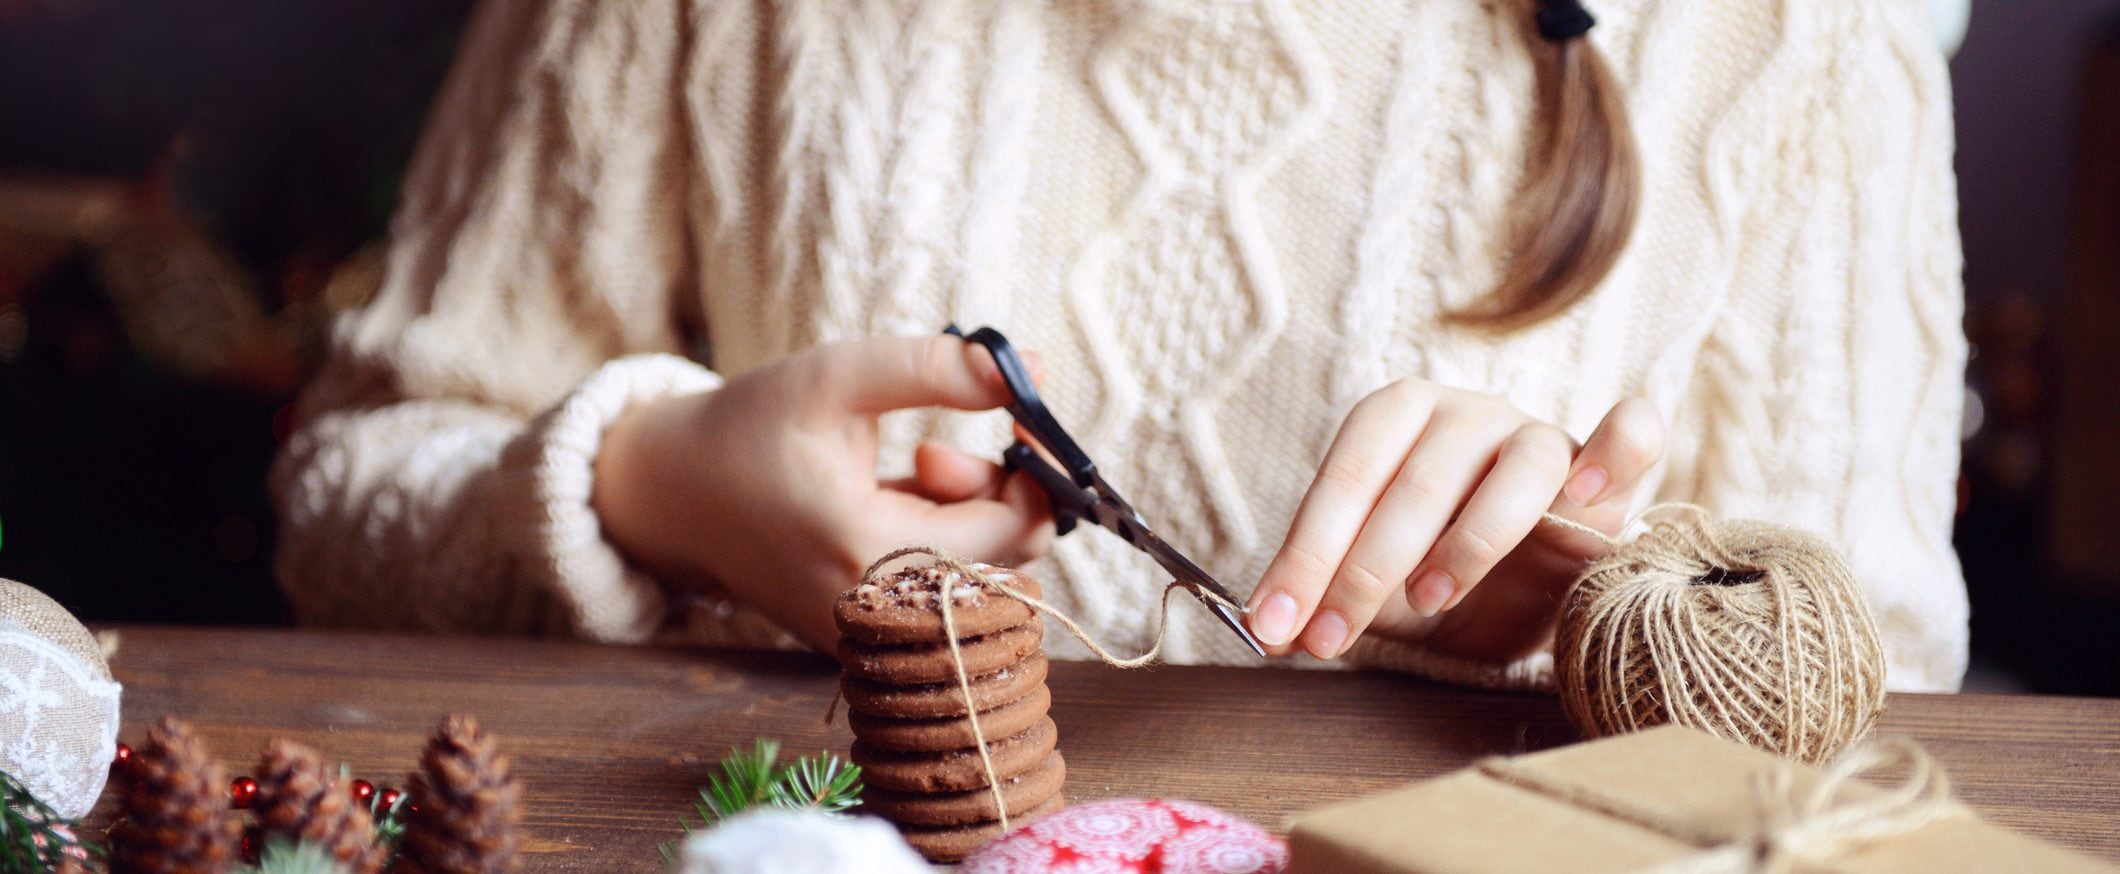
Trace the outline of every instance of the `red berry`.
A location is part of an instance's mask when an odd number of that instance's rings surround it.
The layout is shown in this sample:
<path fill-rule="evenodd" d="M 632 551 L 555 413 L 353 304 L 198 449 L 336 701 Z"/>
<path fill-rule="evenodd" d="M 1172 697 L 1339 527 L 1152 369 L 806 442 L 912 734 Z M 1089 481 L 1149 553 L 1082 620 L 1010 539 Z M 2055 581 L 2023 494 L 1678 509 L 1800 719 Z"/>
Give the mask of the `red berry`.
<path fill-rule="evenodd" d="M 252 777 L 246 776 L 236 777 L 231 783 L 230 790 L 231 805 L 237 809 L 247 809 L 252 805 L 258 791 L 258 784 Z"/>
<path fill-rule="evenodd" d="M 351 785 L 352 794 L 356 800 L 367 802 L 375 793 L 375 786 L 367 780 L 355 780 Z"/>
<path fill-rule="evenodd" d="M 123 742 L 117 744 L 113 764 L 118 767 L 123 767 L 130 764 L 133 754 L 133 749 Z"/>
<path fill-rule="evenodd" d="M 400 790 L 393 788 L 388 788 L 382 791 L 380 798 L 380 804 L 385 809 L 392 808 L 402 796 Z"/>

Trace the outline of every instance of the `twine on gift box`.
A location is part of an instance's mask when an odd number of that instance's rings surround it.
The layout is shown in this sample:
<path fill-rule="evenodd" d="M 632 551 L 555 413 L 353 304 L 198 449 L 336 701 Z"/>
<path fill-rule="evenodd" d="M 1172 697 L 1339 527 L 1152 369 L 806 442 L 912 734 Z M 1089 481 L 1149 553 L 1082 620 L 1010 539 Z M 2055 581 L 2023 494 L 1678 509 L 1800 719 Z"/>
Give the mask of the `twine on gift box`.
<path fill-rule="evenodd" d="M 1612 548 L 1584 572 L 1565 597 L 1554 645 L 1554 676 L 1564 711 L 1576 729 L 1593 739 L 1673 722 L 1813 764 L 1831 759 L 1868 734 L 1883 709 L 1885 670 L 1880 634 L 1847 561 L 1828 542 L 1802 531 L 1757 521 L 1717 519 L 1690 503 L 1653 506 L 1636 518 L 1665 517 L 1634 540 L 1622 542 L 1581 524 L 1549 514 L 1545 521 L 1596 537 Z"/>
<path fill-rule="evenodd" d="M 1855 852 L 1881 841 L 1908 834 L 1943 818 L 1966 812 L 1951 796 L 1948 778 L 1924 750 L 1907 738 L 1892 736 L 1865 742 L 1838 759 L 1802 792 L 1796 788 L 1796 768 L 1787 763 L 1752 777 L 1757 826 L 1735 841 L 1704 827 L 1672 820 L 1651 806 L 1601 787 L 1556 778 L 1518 760 L 1493 757 L 1476 766 L 1485 775 L 1533 792 L 1699 846 L 1708 850 L 1652 870 L 1658 874 L 1727 874 L 1733 872 L 1780 874 Z M 1864 773 L 1899 765 L 1907 766 L 1908 776 L 1897 786 L 1869 798 L 1850 798 L 1850 791 Z"/>
<path fill-rule="evenodd" d="M 1172 593 L 1184 586 L 1174 581 L 1165 588 L 1161 601 L 1154 642 L 1148 650 L 1136 656 L 1120 656 L 1094 639 L 1075 620 L 1050 604 L 1003 584 L 1000 579 L 938 547 L 915 546 L 897 550 L 873 562 L 860 577 L 866 581 L 891 562 L 917 554 L 932 557 L 935 564 L 978 581 L 1012 599 L 1055 619 L 1105 664 L 1124 669 L 1144 667 L 1158 658 L 1165 642 Z M 937 602 L 957 684 L 967 708 L 967 717 L 1002 830 L 1007 831 L 1010 819 L 981 722 L 957 634 L 948 583 L 938 584 Z M 1241 613 L 1245 609 L 1208 591 L 1202 594 Z"/>

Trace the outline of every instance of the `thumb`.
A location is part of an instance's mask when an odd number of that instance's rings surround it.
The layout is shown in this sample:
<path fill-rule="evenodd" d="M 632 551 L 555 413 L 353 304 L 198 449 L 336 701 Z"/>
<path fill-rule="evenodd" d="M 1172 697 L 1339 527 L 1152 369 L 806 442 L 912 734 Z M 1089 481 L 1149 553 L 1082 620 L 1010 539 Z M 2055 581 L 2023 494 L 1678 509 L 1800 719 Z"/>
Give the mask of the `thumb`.
<path fill-rule="evenodd" d="M 934 406 L 979 411 L 1007 405 L 1010 396 L 990 353 L 983 347 L 946 334 L 927 337 L 882 338 L 835 345 L 820 349 L 827 384 L 848 411 L 875 414 L 901 409 Z"/>

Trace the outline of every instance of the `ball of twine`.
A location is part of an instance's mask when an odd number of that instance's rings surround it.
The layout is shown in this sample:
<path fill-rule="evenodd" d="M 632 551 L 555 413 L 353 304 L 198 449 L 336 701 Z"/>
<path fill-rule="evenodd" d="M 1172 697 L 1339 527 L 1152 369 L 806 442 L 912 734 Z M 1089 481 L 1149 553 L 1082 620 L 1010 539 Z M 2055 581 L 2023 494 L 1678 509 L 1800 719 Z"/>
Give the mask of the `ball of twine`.
<path fill-rule="evenodd" d="M 1684 725 L 1801 761 L 1818 763 L 1832 758 L 1869 733 L 1884 705 L 1885 668 L 1879 633 L 1848 564 L 1828 543 L 1803 531 L 1756 521 L 1717 521 L 1695 507 L 1691 514 L 1659 523 L 1633 542 L 1618 545 L 1586 571 L 1566 596 L 1555 644 L 1555 679 L 1566 716 L 1585 737 L 1601 737 L 1669 723 Z"/>

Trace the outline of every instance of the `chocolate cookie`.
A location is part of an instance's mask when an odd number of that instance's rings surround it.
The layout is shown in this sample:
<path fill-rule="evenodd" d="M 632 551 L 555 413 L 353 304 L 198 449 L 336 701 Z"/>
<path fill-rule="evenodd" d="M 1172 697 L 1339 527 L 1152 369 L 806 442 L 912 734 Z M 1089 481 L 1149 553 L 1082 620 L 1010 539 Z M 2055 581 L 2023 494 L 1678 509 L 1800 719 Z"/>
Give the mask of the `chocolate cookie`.
<path fill-rule="evenodd" d="M 867 786 L 891 791 L 921 793 L 957 792 L 982 787 L 987 781 L 984 764 L 976 748 L 936 753 L 916 753 L 881 749 L 857 739 L 851 748 L 851 760 L 862 769 L 862 779 Z M 1003 780 L 1026 773 L 1039 765 L 1056 746 L 1057 732 L 1055 724 L 1048 717 L 1022 733 L 991 741 L 988 750 L 996 777 Z"/>
<path fill-rule="evenodd" d="M 838 647 L 839 660 L 848 674 L 893 685 L 915 684 L 954 681 L 956 673 L 948 643 L 904 644 L 869 644 L 842 637 Z M 967 673 L 973 676 L 990 673 L 1014 664 L 1041 647 L 1043 623 L 1033 618 L 1026 623 L 989 634 L 959 641 L 959 650 Z"/>
<path fill-rule="evenodd" d="M 992 791 L 984 787 L 956 792 L 931 794 L 894 792 L 871 787 L 865 790 L 861 801 L 863 810 L 875 813 L 902 825 L 921 826 L 947 826 L 972 824 L 996 818 Z M 1030 771 L 1002 780 L 1002 797 L 1010 816 L 1017 817 L 1059 795 L 1066 773 L 1064 759 L 1056 749 Z"/>
<path fill-rule="evenodd" d="M 842 676 L 841 689 L 850 708 L 870 715 L 903 719 L 918 719 L 963 716 L 967 711 L 962 692 L 955 681 L 915 685 L 892 685 L 852 676 Z M 1042 653 L 1035 653 L 1020 662 L 991 673 L 972 677 L 970 683 L 975 708 L 983 711 L 1019 700 L 1046 680 L 1048 661 Z"/>
<path fill-rule="evenodd" d="M 901 827 L 900 832 L 907 842 L 932 862 L 946 864 L 960 861 L 974 850 L 1001 834 L 1003 830 L 1000 821 L 992 821 L 958 826 L 922 827 Z M 1060 809 L 1065 803 L 1063 796 L 1057 795 L 1018 816 L 1012 816 L 1009 827 L 1013 828 Z"/>
<path fill-rule="evenodd" d="M 1032 608 L 996 590 L 986 582 L 938 565 L 928 565 L 866 580 L 841 596 L 834 606 L 835 621 L 842 635 L 860 642 L 875 644 L 937 643 L 944 641 L 943 621 L 936 602 L 937 592 L 946 584 L 952 596 L 952 617 L 959 639 L 977 637 L 1021 625 L 1033 617 Z M 1032 578 L 1007 568 L 976 563 L 971 566 L 994 577 L 1010 588 L 1034 598 L 1042 598 L 1042 590 Z"/>
<path fill-rule="evenodd" d="M 916 752 L 935 752 L 962 749 L 975 746 L 975 739 L 968 719 L 962 716 L 922 719 L 896 719 L 877 716 L 849 708 L 848 724 L 857 737 L 874 746 L 886 749 Z M 1020 699 L 980 713 L 980 726 L 988 737 L 1007 737 L 1021 732 L 1035 725 L 1046 716 L 1051 700 L 1049 688 L 1041 683 Z"/>

